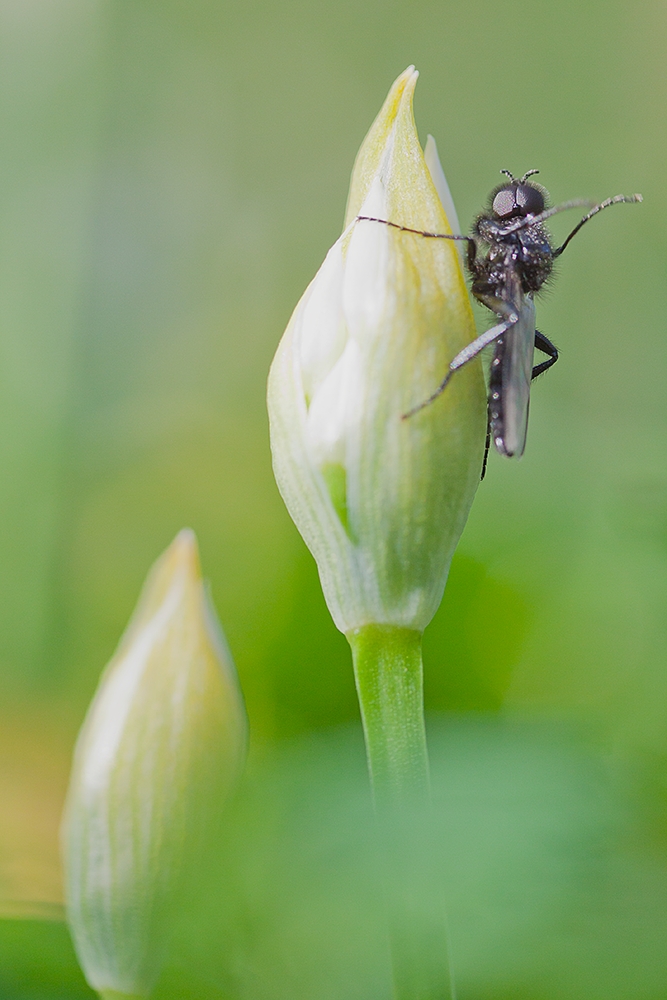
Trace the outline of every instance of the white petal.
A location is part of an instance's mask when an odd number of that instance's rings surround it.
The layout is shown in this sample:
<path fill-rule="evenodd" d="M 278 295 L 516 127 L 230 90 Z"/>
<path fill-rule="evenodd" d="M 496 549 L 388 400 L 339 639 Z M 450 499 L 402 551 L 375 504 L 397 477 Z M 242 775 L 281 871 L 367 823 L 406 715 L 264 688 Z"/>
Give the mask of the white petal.
<path fill-rule="evenodd" d="M 428 135 L 424 151 L 424 158 L 439 197 L 444 209 L 453 234 L 461 234 L 461 228 L 451 194 L 439 157 L 436 142 L 432 136 Z M 463 241 L 456 241 L 457 247 L 462 257 L 464 245 Z"/>
<path fill-rule="evenodd" d="M 349 336 L 370 342 L 379 328 L 393 294 L 388 282 L 389 244 L 389 227 L 375 222 L 359 221 L 355 226 L 346 255 L 343 289 L 343 308 Z M 386 218 L 386 193 L 380 177 L 376 175 L 359 215 L 382 219 Z"/>
<path fill-rule="evenodd" d="M 355 342 L 349 340 L 342 355 L 313 397 L 306 421 L 306 439 L 312 461 L 320 468 L 328 464 L 345 464 L 346 437 L 352 427 L 357 424 L 362 402 L 363 384 L 360 349 Z"/>
<path fill-rule="evenodd" d="M 163 603 L 154 616 L 141 627 L 126 655 L 119 660 L 114 671 L 106 676 L 105 682 L 104 697 L 96 699 L 91 709 L 91 721 L 88 725 L 88 743 L 81 767 L 81 784 L 83 795 L 97 795 L 108 785 L 110 772 L 117 765 L 118 753 L 131 712 L 136 694 L 141 684 L 153 650 L 160 641 L 164 641 L 164 636 L 184 598 L 184 575 L 177 573 Z"/>
<path fill-rule="evenodd" d="M 319 385 L 330 371 L 343 352 L 347 338 L 343 314 L 343 261 L 340 240 L 334 244 L 310 286 L 299 307 L 301 314 L 298 318 L 298 331 L 297 340 L 302 372 L 303 387 L 307 397 L 311 400 Z"/>

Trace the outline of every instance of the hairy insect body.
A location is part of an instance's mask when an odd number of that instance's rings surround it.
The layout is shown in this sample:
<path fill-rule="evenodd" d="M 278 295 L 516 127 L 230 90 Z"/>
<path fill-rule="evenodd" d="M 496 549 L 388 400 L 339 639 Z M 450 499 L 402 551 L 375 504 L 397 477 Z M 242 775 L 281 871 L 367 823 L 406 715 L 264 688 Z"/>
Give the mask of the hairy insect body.
<path fill-rule="evenodd" d="M 553 268 L 554 251 L 545 227 L 537 225 L 506 234 L 501 226 L 483 215 L 477 221 L 473 231 L 477 239 L 469 245 L 468 266 L 473 282 L 471 290 L 476 297 L 495 291 L 500 298 L 504 298 L 507 272 L 513 269 L 519 273 L 523 293 L 537 293 L 550 276 Z M 484 257 L 477 257 L 480 243 L 488 245 L 489 249 Z"/>
<path fill-rule="evenodd" d="M 594 205 L 578 200 L 547 208 L 547 191 L 527 178 L 538 172 L 531 169 L 518 180 L 508 171 L 503 170 L 509 181 L 492 191 L 488 209 L 477 218 L 471 236 L 423 232 L 388 220 L 359 216 L 358 221 L 380 223 L 428 238 L 467 241 L 467 266 L 472 280 L 471 291 L 475 298 L 495 315 L 497 322 L 464 348 L 450 363 L 447 373 L 433 393 L 403 416 L 411 417 L 438 398 L 456 371 L 468 363 L 490 344 L 494 349 L 490 374 L 488 404 L 489 433 L 482 471 L 483 478 L 491 439 L 499 453 L 509 457 L 520 457 L 525 449 L 531 380 L 554 364 L 558 358 L 558 351 L 548 338 L 536 330 L 534 298 L 551 275 L 554 263 L 583 225 L 602 210 L 614 204 L 643 201 L 641 195 L 619 195 Z M 544 222 L 556 213 L 584 205 L 590 208 L 560 246 L 554 249 Z M 546 359 L 533 366 L 534 348 L 546 355 Z"/>
<path fill-rule="evenodd" d="M 494 353 L 490 369 L 488 405 L 489 437 L 498 452 L 507 457 L 521 456 L 525 448 L 529 407 L 530 384 L 533 374 L 533 357 L 536 340 L 534 296 L 549 278 L 553 268 L 554 253 L 546 228 L 539 224 L 506 233 L 507 225 L 484 213 L 475 222 L 467 262 L 472 281 L 471 293 L 508 326 L 494 342 Z M 535 188 L 536 207 L 545 207 L 541 191 Z M 551 364 L 557 359 L 556 348 L 543 338 L 550 348 Z M 485 254 L 478 256 L 480 247 L 488 247 Z"/>

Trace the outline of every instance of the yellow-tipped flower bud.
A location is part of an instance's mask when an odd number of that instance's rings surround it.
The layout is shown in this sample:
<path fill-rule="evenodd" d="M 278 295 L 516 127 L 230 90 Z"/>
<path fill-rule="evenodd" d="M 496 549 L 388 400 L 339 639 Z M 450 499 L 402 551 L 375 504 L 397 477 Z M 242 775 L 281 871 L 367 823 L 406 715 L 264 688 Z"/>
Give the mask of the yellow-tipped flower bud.
<path fill-rule="evenodd" d="M 68 918 L 81 966 L 91 986 L 107 997 L 147 996 L 160 973 L 170 913 L 225 798 L 234 787 L 245 759 L 246 718 L 233 664 L 201 578 L 195 535 L 185 529 L 153 567 L 132 620 L 102 678 L 77 743 L 63 830 Z"/>
<path fill-rule="evenodd" d="M 394 84 L 357 157 L 352 176 L 345 229 L 296 308 L 279 347 L 270 373 L 268 398 L 274 468 L 278 484 L 289 511 L 317 561 L 325 596 L 337 626 L 346 633 L 374 622 L 423 630 L 441 601 L 451 558 L 467 517 L 480 476 L 486 424 L 485 390 L 480 364 L 475 360 L 455 375 L 444 394 L 408 419 L 402 417 L 429 397 L 442 380 L 452 359 L 476 334 L 456 242 L 409 233 L 379 223 L 357 220 L 359 214 L 430 233 L 452 233 L 442 200 L 451 200 L 433 142 L 429 142 L 427 166 L 415 128 L 411 104 L 418 74 L 410 67 Z"/>

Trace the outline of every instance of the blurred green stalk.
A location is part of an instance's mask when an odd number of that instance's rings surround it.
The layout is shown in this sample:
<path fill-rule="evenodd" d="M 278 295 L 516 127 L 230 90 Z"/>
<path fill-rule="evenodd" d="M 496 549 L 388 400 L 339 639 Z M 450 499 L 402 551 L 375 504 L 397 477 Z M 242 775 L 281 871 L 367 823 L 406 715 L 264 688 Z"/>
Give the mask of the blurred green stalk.
<path fill-rule="evenodd" d="M 98 992 L 101 1000 L 146 1000 L 146 995 L 142 996 L 137 994 L 130 994 L 122 993 L 112 990 L 100 990 Z"/>
<path fill-rule="evenodd" d="M 381 832 L 385 888 L 389 908 L 393 974 L 396 1000 L 454 1000 L 448 957 L 446 921 L 432 846 L 433 835 L 430 802 L 429 765 L 424 721 L 423 698 L 422 632 L 389 625 L 370 625 L 348 632 L 353 659 L 375 806 Z"/>

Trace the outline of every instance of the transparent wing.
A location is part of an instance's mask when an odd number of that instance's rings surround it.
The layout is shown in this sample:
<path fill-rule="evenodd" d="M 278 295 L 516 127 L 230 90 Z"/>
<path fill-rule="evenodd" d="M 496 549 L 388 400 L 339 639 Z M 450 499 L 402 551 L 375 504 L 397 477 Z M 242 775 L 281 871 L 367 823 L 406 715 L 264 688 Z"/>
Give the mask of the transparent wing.
<path fill-rule="evenodd" d="M 504 334 L 501 362 L 500 397 L 499 401 L 500 417 L 498 433 L 494 434 L 494 443 L 498 451 L 507 456 L 519 457 L 524 453 L 527 431 L 530 388 L 533 364 L 535 333 L 535 307 L 532 297 L 520 294 L 514 298 L 519 321 Z"/>

